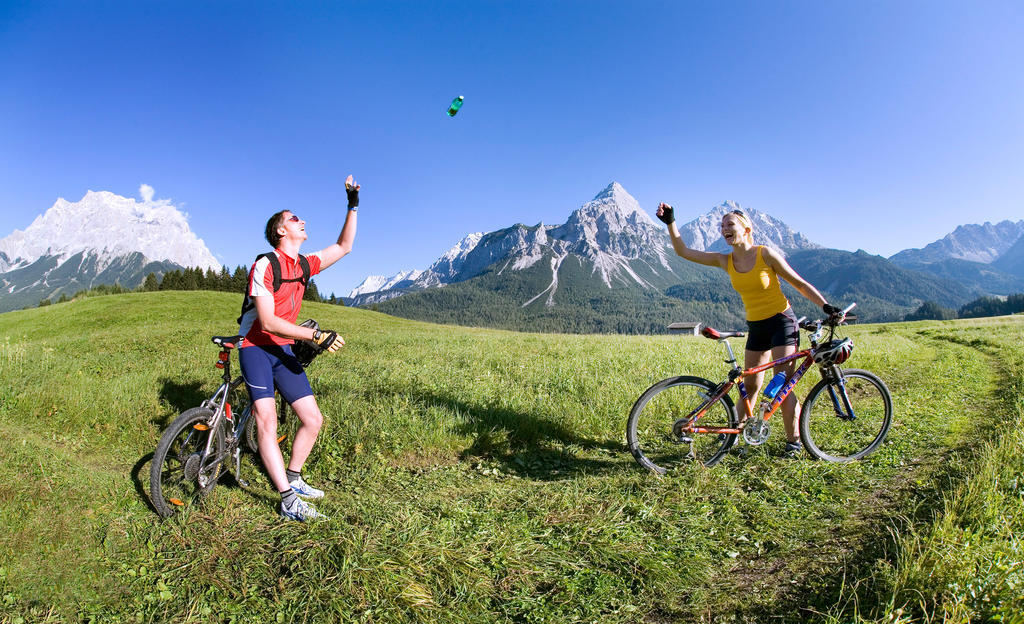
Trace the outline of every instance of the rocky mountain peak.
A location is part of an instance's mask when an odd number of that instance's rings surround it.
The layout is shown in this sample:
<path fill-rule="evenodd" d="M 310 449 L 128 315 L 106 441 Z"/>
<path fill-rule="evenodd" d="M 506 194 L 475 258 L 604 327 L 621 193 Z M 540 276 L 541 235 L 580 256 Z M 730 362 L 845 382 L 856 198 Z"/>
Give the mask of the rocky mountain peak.
<path fill-rule="evenodd" d="M 906 249 L 890 257 L 892 261 L 902 266 L 908 266 L 916 263 L 927 264 L 951 258 L 987 264 L 993 262 L 1010 249 L 1024 234 L 1024 220 L 1016 222 L 1005 220 L 994 224 L 987 222 L 980 224 L 966 224 L 958 226 L 955 230 L 941 239 L 928 244 L 924 248 Z"/>
<path fill-rule="evenodd" d="M 554 305 L 554 294 L 558 288 L 558 272 L 563 259 L 575 257 L 589 266 L 593 276 L 609 288 L 620 286 L 651 288 L 654 281 L 671 280 L 673 252 L 664 226 L 652 218 L 618 182 L 613 181 L 600 192 L 571 213 L 564 224 L 552 226 L 541 224 L 532 227 L 519 224 L 485 234 L 472 234 L 441 257 L 427 270 L 411 281 L 403 273 L 389 279 L 378 277 L 350 293 L 357 305 L 376 302 L 417 290 L 471 279 L 493 266 L 496 275 L 508 275 L 538 266 L 551 268 L 552 281 L 544 292 L 546 305 Z M 731 250 L 720 237 L 719 226 L 722 215 L 731 210 L 743 210 L 736 202 L 727 201 L 680 228 L 687 243 L 696 249 Z M 788 250 L 818 247 L 780 221 L 759 212 L 744 210 L 754 222 L 757 242 Z M 372 293 L 367 290 L 378 284 L 396 284 L 389 289 Z"/>
<path fill-rule="evenodd" d="M 591 200 L 585 203 L 570 216 L 568 223 L 574 223 L 593 222 L 599 226 L 615 231 L 620 230 L 626 226 L 643 224 L 658 227 L 657 223 L 642 209 L 637 201 L 617 182 L 613 181 Z"/>

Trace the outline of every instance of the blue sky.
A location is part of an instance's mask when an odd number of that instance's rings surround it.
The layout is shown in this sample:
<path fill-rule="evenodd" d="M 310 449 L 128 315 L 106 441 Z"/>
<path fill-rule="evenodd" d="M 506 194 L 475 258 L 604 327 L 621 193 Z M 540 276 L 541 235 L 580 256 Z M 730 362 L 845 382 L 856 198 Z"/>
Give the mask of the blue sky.
<path fill-rule="evenodd" d="M 669 201 L 685 221 L 728 199 L 771 214 L 825 246 L 884 254 L 926 245 L 961 224 L 1024 218 L 1024 8 L 1021 2 L 600 2 L 144 2 L 5 2 L 0 10 L 0 237 L 26 227 L 60 197 L 77 202 L 89 189 L 136 197 L 143 182 L 190 214 L 190 225 L 225 265 L 247 264 L 266 247 L 261 231 L 269 214 L 287 207 L 307 220 L 310 252 L 333 241 L 344 218 L 343 178 L 353 172 L 364 187 L 355 252 L 316 279 L 322 291 L 345 294 L 365 276 L 427 266 L 465 233 L 498 229 L 514 223 L 562 223 L 571 212 L 616 179 L 648 209 Z M 461 93 L 466 103 L 454 120 L 443 114 L 450 100 Z"/>

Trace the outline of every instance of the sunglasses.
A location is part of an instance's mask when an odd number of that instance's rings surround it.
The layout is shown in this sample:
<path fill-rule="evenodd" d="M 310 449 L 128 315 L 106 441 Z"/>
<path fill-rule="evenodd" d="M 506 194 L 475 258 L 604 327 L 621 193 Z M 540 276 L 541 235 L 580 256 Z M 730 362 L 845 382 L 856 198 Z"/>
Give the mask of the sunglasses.
<path fill-rule="evenodd" d="M 746 216 L 742 211 L 737 209 L 738 210 L 734 210 L 730 211 L 731 214 L 735 214 L 741 216 L 741 217 L 745 217 Z"/>
<path fill-rule="evenodd" d="M 296 215 L 292 214 L 291 216 L 286 219 L 287 221 L 298 222 L 300 221 L 300 218 Z"/>

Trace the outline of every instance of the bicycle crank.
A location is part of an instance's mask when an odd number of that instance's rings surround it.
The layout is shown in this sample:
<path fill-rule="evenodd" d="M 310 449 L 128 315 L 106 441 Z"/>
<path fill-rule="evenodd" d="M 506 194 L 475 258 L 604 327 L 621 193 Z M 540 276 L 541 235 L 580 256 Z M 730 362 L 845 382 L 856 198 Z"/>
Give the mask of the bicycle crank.
<path fill-rule="evenodd" d="M 750 418 L 746 423 L 743 430 L 743 437 L 745 442 L 750 445 L 755 446 L 761 445 L 768 439 L 770 432 L 769 424 L 765 422 L 762 418 Z"/>

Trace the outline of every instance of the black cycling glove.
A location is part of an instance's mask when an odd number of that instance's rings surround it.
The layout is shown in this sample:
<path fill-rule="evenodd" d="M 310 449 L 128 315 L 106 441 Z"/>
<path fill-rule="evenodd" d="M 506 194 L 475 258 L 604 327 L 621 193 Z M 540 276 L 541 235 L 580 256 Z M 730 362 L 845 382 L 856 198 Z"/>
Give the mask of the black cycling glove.
<path fill-rule="evenodd" d="M 655 213 L 659 220 L 660 220 L 666 224 L 671 224 L 675 221 L 674 214 L 674 210 L 672 206 L 666 204 L 661 206 L 660 207 L 660 214 Z"/>
<path fill-rule="evenodd" d="M 346 182 L 346 191 L 348 202 L 348 208 L 353 209 L 357 208 L 359 204 L 359 185 L 351 185 Z"/>
<path fill-rule="evenodd" d="M 837 307 L 827 303 L 825 303 L 822 307 L 823 312 L 829 316 L 833 316 L 838 315 L 843 311 Z"/>

